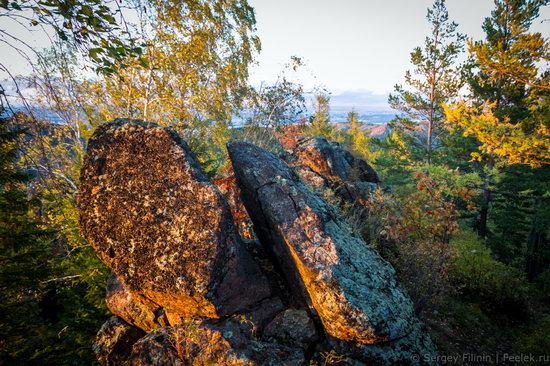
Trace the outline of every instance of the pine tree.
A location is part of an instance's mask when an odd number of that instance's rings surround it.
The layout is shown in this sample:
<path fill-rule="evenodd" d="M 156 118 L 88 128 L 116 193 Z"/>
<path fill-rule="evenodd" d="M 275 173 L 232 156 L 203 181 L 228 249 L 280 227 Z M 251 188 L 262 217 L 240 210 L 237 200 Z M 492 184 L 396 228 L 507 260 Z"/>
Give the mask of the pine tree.
<path fill-rule="evenodd" d="M 473 70 L 468 80 L 472 95 L 468 103 L 458 103 L 445 109 L 449 120 L 463 129 L 465 133 L 476 137 L 479 141 L 479 152 L 473 156 L 478 160 L 482 159 L 482 153 L 488 161 L 496 159 L 505 164 L 527 164 L 533 167 L 550 164 L 550 127 L 548 116 L 550 112 L 550 72 L 540 67 L 549 60 L 548 52 L 550 44 L 540 33 L 530 33 L 530 26 L 538 16 L 540 8 L 549 2 L 545 0 L 497 0 L 491 16 L 486 19 L 483 26 L 486 35 L 485 40 L 477 42 L 469 42 L 469 51 L 474 61 Z"/>
<path fill-rule="evenodd" d="M 330 94 L 323 92 L 316 94 L 314 104 L 315 111 L 310 121 L 310 133 L 314 136 L 319 136 L 324 137 L 328 139 L 332 139 L 334 132 L 332 127 L 330 124 Z"/>
<path fill-rule="evenodd" d="M 9 364 L 19 364 L 32 359 L 43 345 L 45 332 L 43 328 L 47 328 L 47 323 L 40 305 L 47 289 L 43 282 L 50 274 L 49 257 L 49 247 L 46 234 L 33 219 L 32 214 L 36 202 L 27 197 L 27 183 L 29 176 L 17 168 L 17 140 L 23 132 L 8 123 L 8 119 L 0 119 L 0 126 L 0 359 Z"/>
<path fill-rule="evenodd" d="M 80 238 L 76 224 L 77 214 L 73 203 L 67 198 L 63 199 L 59 190 L 48 192 L 38 187 L 38 180 L 20 169 L 17 161 L 23 153 L 29 158 L 28 141 L 41 138 L 31 134 L 27 126 L 27 117 L 18 114 L 8 119 L 0 119 L 0 363 L 10 365 L 28 364 L 32 363 L 64 365 L 75 364 L 93 364 L 95 358 L 91 348 L 91 340 L 108 315 L 104 302 L 105 290 L 104 286 L 108 272 L 99 260 L 91 247 L 81 240 L 77 247 L 76 242 Z"/>
<path fill-rule="evenodd" d="M 478 151 L 473 154 L 483 179 L 483 190 L 477 227 L 479 236 L 486 237 L 488 233 L 489 210 L 493 197 L 494 179 L 502 170 L 503 165 L 522 163 L 537 167 L 550 162 L 550 133 L 547 116 L 550 109 L 548 92 L 545 87 L 548 83 L 548 72 L 540 73 L 536 64 L 545 58 L 543 50 L 548 48 L 548 44 L 539 33 L 529 33 L 530 26 L 539 14 L 540 7 L 547 4 L 547 0 L 495 0 L 495 8 L 484 22 L 485 40 L 473 43 L 469 41 L 469 50 L 473 59 L 468 82 L 471 92 L 470 100 L 466 103 L 462 102 L 445 108 L 448 122 L 462 130 L 465 135 L 477 138 Z"/>
<path fill-rule="evenodd" d="M 431 25 L 431 36 L 426 37 L 424 47 L 416 47 L 411 54 L 411 62 L 414 67 L 413 72 L 407 71 L 405 75 L 405 82 L 408 88 L 399 85 L 395 85 L 395 93 L 389 95 L 389 103 L 392 108 L 403 113 L 392 122 L 392 127 L 406 131 L 418 137 L 416 142 L 424 152 L 425 159 L 429 164 L 432 160 L 435 147 L 440 143 L 439 138 L 444 132 L 443 120 L 444 116 L 442 105 L 451 101 L 458 96 L 459 91 L 463 84 L 462 71 L 462 65 L 456 65 L 458 55 L 462 52 L 464 45 L 464 36 L 457 31 L 458 24 L 450 21 L 444 0 L 436 0 L 431 9 L 428 9 L 427 18 Z"/>

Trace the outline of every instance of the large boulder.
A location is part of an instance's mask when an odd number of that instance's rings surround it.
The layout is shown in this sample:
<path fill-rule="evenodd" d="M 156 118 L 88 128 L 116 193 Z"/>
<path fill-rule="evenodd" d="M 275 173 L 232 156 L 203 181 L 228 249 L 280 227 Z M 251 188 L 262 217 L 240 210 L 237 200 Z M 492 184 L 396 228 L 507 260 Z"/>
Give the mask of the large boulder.
<path fill-rule="evenodd" d="M 79 201 L 81 231 L 104 261 L 116 274 L 125 287 L 135 299 L 147 305 L 149 309 L 162 308 L 170 319 L 198 317 L 216 318 L 248 310 L 271 293 L 268 283 L 258 266 L 244 249 L 237 233 L 225 198 L 203 173 L 186 143 L 171 129 L 144 122 L 119 119 L 99 126 L 90 140 L 81 173 Z"/>
<path fill-rule="evenodd" d="M 418 324 L 410 298 L 397 283 L 394 268 L 360 238 L 353 233 L 349 225 L 342 220 L 334 209 L 301 183 L 291 168 L 276 156 L 251 144 L 243 142 L 235 142 L 228 145 L 228 149 L 235 173 L 241 189 L 245 205 L 253 221 L 256 232 L 260 240 L 271 247 L 293 291 L 317 313 L 325 330 L 331 338 L 360 346 L 387 344 L 408 336 Z M 416 351 L 427 353 L 433 352 L 433 347 Z"/>
<path fill-rule="evenodd" d="M 319 137 L 299 138 L 296 145 L 292 150 L 292 155 L 298 159 L 299 163 L 310 168 L 313 171 L 326 179 L 343 181 L 348 182 L 365 182 L 378 183 L 379 179 L 375 170 L 364 160 L 356 157 L 336 143 L 327 141 L 325 138 Z"/>

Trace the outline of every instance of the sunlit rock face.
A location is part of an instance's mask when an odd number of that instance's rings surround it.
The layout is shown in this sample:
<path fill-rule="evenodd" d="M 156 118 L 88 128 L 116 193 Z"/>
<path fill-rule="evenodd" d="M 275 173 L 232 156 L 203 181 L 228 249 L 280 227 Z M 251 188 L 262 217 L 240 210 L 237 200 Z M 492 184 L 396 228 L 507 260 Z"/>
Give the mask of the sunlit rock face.
<path fill-rule="evenodd" d="M 139 301 L 162 309 L 168 314 L 177 314 L 178 318 L 202 317 L 215 318 L 246 310 L 270 295 L 270 289 L 265 278 L 248 253 L 244 251 L 224 197 L 205 175 L 185 142 L 171 129 L 143 122 L 119 119 L 99 126 L 90 140 L 82 169 L 79 199 L 81 232 L 96 250 L 101 258 L 116 274 L 127 290 Z"/>
<path fill-rule="evenodd" d="M 305 169 L 327 190 L 337 181 L 347 184 L 367 183 L 365 176 L 358 181 L 335 168 L 342 151 L 335 145 L 323 151 L 323 158 L 316 152 L 320 142 L 303 142 L 303 147 L 312 145 L 313 152 L 293 158 L 301 163 L 291 168 L 276 156 L 248 143 L 231 143 L 228 149 L 241 195 L 259 240 L 242 241 L 236 231 L 226 199 L 203 173 L 186 144 L 173 130 L 138 121 L 116 120 L 98 127 L 90 141 L 82 169 L 79 199 L 81 232 L 113 272 L 107 282 L 106 303 L 114 316 L 100 330 L 94 348 L 100 365 L 302 365 L 326 362 L 326 355 L 335 352 L 350 364 L 422 364 L 423 357 L 435 355 L 433 344 L 414 315 L 410 299 L 396 282 L 393 268 L 351 230 L 335 208 L 327 203 L 299 178 L 297 166 Z"/>
<path fill-rule="evenodd" d="M 285 155 L 285 160 L 295 171 L 304 182 L 316 189 L 330 189 L 339 197 L 348 202 L 354 203 L 358 200 L 367 198 L 371 191 L 376 188 L 379 181 L 376 171 L 364 160 L 355 156 L 335 142 L 330 142 L 320 137 L 300 137 L 286 151 L 290 154 Z"/>
<path fill-rule="evenodd" d="M 361 344 L 373 344 L 395 340 L 408 334 L 415 319 L 411 300 L 397 284 L 393 268 L 361 239 L 353 234 L 349 225 L 339 218 L 334 209 L 306 188 L 288 166 L 275 156 L 251 144 L 239 142 L 228 145 L 230 157 L 243 195 L 244 201 L 253 221 L 260 240 L 271 245 L 293 288 L 318 314 L 328 334 L 338 339 Z"/>
<path fill-rule="evenodd" d="M 150 331 L 161 326 L 169 324 L 162 308 L 155 304 L 141 297 L 137 298 L 129 292 L 113 271 L 107 281 L 105 301 L 107 306 L 111 313 L 123 319 L 128 323 L 137 327 L 145 331 Z"/>
<path fill-rule="evenodd" d="M 365 182 L 378 183 L 379 179 L 375 170 L 364 160 L 356 157 L 336 143 L 327 141 L 325 138 L 318 137 L 312 138 L 299 138 L 296 144 L 291 151 L 294 156 L 298 159 L 299 163 L 310 168 L 310 169 L 328 180 L 338 180 L 348 182 Z"/>

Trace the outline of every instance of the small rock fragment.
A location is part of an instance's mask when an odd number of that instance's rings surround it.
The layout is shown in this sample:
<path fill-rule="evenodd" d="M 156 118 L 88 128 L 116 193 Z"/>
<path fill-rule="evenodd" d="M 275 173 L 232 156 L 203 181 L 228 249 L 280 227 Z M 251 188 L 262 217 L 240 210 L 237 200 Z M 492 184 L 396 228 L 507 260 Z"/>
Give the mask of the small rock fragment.
<path fill-rule="evenodd" d="M 106 291 L 106 304 L 111 313 L 123 319 L 128 323 L 137 327 L 147 332 L 164 325 L 168 324 L 167 320 L 163 313 L 162 309 L 149 302 L 149 307 L 144 303 L 130 293 L 118 278 L 114 272 L 112 272 L 107 282 Z"/>
<path fill-rule="evenodd" d="M 287 344 L 294 345 L 305 348 L 317 339 L 317 332 L 313 321 L 308 314 L 306 310 L 300 309 L 294 309 L 290 308 L 280 313 L 266 326 L 264 333 L 264 337 L 271 338 Z"/>
<path fill-rule="evenodd" d="M 113 316 L 106 321 L 102 326 L 97 335 L 93 347 L 95 353 L 99 364 L 105 366 L 113 366 L 124 365 L 131 353 L 133 344 L 146 334 L 144 332 L 126 323 L 120 318 Z"/>

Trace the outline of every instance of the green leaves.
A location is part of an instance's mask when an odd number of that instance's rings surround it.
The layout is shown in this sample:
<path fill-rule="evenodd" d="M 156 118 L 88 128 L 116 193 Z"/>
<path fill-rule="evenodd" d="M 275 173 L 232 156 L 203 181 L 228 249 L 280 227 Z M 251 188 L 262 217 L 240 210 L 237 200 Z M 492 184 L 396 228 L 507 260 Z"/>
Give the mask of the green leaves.
<path fill-rule="evenodd" d="M 549 107 L 550 77 L 542 66 L 548 59 L 549 42 L 539 33 L 530 33 L 530 27 L 544 1 L 526 1 L 498 0 L 491 16 L 484 21 L 485 40 L 467 44 L 475 65 L 468 80 L 472 91 L 470 100 L 457 103 L 445 108 L 447 119 L 465 135 L 473 136 L 478 142 L 478 150 L 473 157 L 478 161 L 484 159 L 498 159 L 501 164 L 525 164 L 535 168 L 550 164 L 550 125 L 547 124 Z"/>
<path fill-rule="evenodd" d="M 0 0 L 0 7 L 9 11 L 8 16 L 18 17 L 20 12 L 31 10 L 35 16 L 29 21 L 32 26 L 44 25 L 46 27 L 51 27 L 61 41 L 73 43 L 84 55 L 88 56 L 95 65 L 98 72 L 109 74 L 116 73 L 119 66 L 124 67 L 132 57 L 138 57 L 142 52 L 141 47 L 137 46 L 129 34 L 119 29 L 115 16 L 117 13 L 97 0 L 22 0 L 16 1 Z M 99 47 L 103 48 L 102 52 L 98 51 Z"/>
<path fill-rule="evenodd" d="M 104 49 L 100 48 L 91 48 L 89 51 L 89 55 L 93 60 L 98 61 L 99 61 L 99 59 L 98 55 L 104 52 Z"/>
<path fill-rule="evenodd" d="M 407 71 L 405 75 L 405 87 L 398 85 L 394 88 L 394 93 L 390 94 L 388 102 L 392 108 L 403 113 L 393 121 L 393 127 L 412 135 L 415 148 L 419 150 L 424 150 L 422 158 L 429 162 L 434 159 L 435 147 L 440 147 L 443 142 L 447 131 L 443 124 L 444 116 L 442 104 L 456 99 L 463 84 L 463 65 L 456 65 L 457 56 L 463 51 L 464 43 L 464 35 L 457 32 L 457 23 L 450 22 L 444 0 L 436 0 L 431 9 L 429 9 L 427 18 L 431 26 L 431 35 L 426 38 L 424 46 L 415 48 L 411 53 L 412 71 Z"/>

